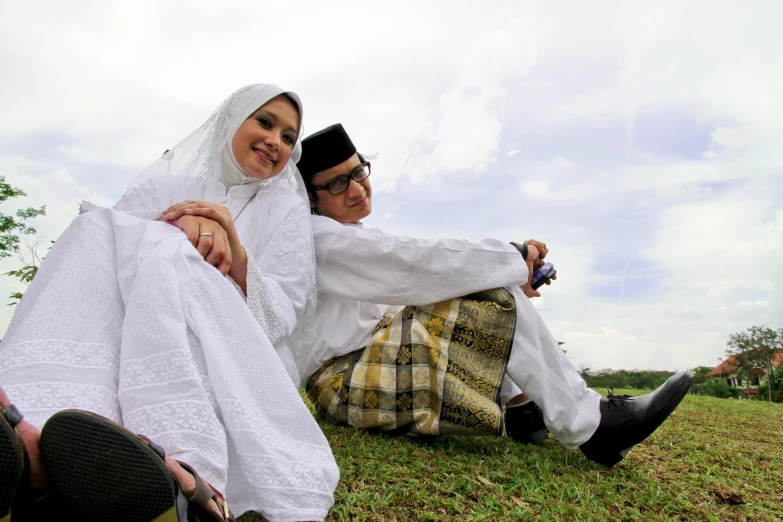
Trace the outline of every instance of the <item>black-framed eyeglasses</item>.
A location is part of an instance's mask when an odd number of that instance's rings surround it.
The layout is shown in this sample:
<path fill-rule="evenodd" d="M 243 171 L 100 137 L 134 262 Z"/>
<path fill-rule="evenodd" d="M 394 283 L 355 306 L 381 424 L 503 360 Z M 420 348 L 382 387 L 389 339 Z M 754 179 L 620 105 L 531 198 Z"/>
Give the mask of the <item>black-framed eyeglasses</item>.
<path fill-rule="evenodd" d="M 371 162 L 365 162 L 355 168 L 348 174 L 335 177 L 326 184 L 321 186 L 313 185 L 313 189 L 317 191 L 328 190 L 330 194 L 335 195 L 339 194 L 347 190 L 350 184 L 350 180 L 351 178 L 357 182 L 363 181 L 368 178 L 371 172 Z"/>

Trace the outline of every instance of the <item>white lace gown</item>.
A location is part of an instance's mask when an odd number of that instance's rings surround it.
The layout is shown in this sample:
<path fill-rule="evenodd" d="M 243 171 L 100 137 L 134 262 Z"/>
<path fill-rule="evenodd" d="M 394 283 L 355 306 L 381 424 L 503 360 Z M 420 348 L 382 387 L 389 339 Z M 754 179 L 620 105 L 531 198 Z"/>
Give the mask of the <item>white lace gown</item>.
<path fill-rule="evenodd" d="M 68 407 L 95 411 L 162 445 L 170 456 L 194 466 L 209 482 L 225 493 L 233 512 L 260 511 L 270 520 L 316 520 L 326 518 L 340 476 L 328 443 L 299 396 L 292 379 L 297 379 L 290 350 L 291 336 L 315 292 L 308 208 L 291 192 L 269 196 L 263 183 L 240 184 L 227 190 L 219 181 L 206 179 L 199 199 L 221 202 L 233 212 L 238 232 L 249 255 L 247 300 L 237 286 L 205 262 L 177 227 L 154 220 L 161 212 L 126 212 L 104 208 L 81 215 L 57 240 L 21 302 L 0 348 L 0 383 L 32 423 L 41 427 L 52 413 Z M 183 186 L 164 178 L 131 191 L 116 207 L 121 210 L 161 209 L 177 201 Z"/>

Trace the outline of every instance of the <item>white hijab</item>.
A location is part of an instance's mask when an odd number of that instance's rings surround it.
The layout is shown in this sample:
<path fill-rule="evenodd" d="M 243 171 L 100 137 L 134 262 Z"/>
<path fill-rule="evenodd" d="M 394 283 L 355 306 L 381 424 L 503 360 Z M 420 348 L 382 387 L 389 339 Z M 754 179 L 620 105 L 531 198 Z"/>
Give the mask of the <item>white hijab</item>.
<path fill-rule="evenodd" d="M 243 87 L 232 94 L 216 109 L 207 121 L 142 172 L 128 187 L 122 199 L 128 199 L 132 192 L 156 177 L 165 184 L 166 178 L 179 185 L 173 204 L 188 199 L 202 199 L 205 184 L 219 180 L 226 188 L 240 184 L 257 184 L 260 191 L 274 193 L 294 191 L 309 205 L 305 187 L 296 165 L 301 155 L 301 139 L 303 128 L 300 122 L 299 133 L 291 157 L 281 172 L 272 178 L 261 180 L 249 177 L 240 169 L 232 150 L 232 140 L 240 125 L 259 108 L 277 96 L 284 94 L 295 100 L 302 122 L 303 116 L 303 106 L 297 95 L 272 84 L 256 84 Z M 135 209 L 123 208 L 127 212 Z"/>

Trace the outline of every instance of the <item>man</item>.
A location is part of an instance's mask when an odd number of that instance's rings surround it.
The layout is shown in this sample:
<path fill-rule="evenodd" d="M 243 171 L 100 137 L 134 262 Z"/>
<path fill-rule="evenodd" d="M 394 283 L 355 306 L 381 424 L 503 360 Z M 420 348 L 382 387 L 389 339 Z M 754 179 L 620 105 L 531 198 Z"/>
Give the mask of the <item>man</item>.
<path fill-rule="evenodd" d="M 646 438 L 664 421 L 686 394 L 693 377 L 690 372 L 678 373 L 652 394 L 632 398 L 600 395 L 589 389 L 563 353 L 528 298 L 541 295 L 531 287 L 531 274 L 547 254 L 546 244 L 532 240 L 520 245 L 491 239 L 475 242 L 459 240 L 429 240 L 387 235 L 379 230 L 362 228 L 362 220 L 372 212 L 371 165 L 357 150 L 340 123 L 305 138 L 299 168 L 311 199 L 318 295 L 314 339 L 299 349 L 296 362 L 320 416 L 336 423 L 364 429 L 403 430 L 411 434 L 503 434 L 500 406 L 505 402 L 510 435 L 521 442 L 536 442 L 542 434 L 537 405 L 547 429 L 567 448 L 580 448 L 587 458 L 611 467 L 622 459 L 633 446 Z M 534 401 L 526 404 L 521 389 Z"/>

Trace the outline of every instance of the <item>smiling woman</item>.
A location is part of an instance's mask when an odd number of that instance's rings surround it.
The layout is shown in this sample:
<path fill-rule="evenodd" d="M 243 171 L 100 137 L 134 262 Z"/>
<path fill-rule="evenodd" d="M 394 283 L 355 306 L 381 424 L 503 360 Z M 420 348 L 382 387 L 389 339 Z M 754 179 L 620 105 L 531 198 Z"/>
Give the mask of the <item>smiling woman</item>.
<path fill-rule="evenodd" d="M 327 516 L 339 474 L 327 442 L 300 397 L 292 349 L 309 325 L 314 303 L 314 255 L 305 191 L 294 162 L 299 159 L 302 105 L 297 96 L 272 85 L 250 85 L 229 96 L 208 121 L 143 172 L 113 209 L 97 209 L 79 216 L 55 243 L 21 302 L 0 348 L 0 383 L 19 409 L 5 409 L 0 424 L 0 461 L 16 464 L 0 470 L 0 483 L 15 487 L 0 489 L 0 507 L 14 505 L 20 512 L 32 507 L 19 500 L 45 496 L 47 480 L 62 495 L 74 518 L 97 520 L 229 520 L 226 500 L 235 512 L 259 511 L 269 520 L 320 520 Z M 22 475 L 25 450 L 37 483 Z M 62 506 L 49 502 L 47 507 L 61 517 Z M 0 393 L 0 408 L 10 406 Z"/>
<path fill-rule="evenodd" d="M 242 123 L 232 141 L 232 151 L 241 169 L 247 176 L 260 179 L 267 179 L 275 175 L 288 160 L 299 133 L 299 118 L 298 107 L 292 98 L 280 95 L 266 103 Z"/>

